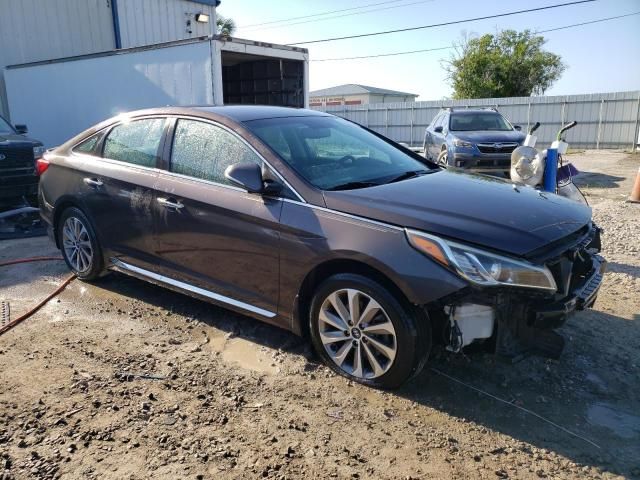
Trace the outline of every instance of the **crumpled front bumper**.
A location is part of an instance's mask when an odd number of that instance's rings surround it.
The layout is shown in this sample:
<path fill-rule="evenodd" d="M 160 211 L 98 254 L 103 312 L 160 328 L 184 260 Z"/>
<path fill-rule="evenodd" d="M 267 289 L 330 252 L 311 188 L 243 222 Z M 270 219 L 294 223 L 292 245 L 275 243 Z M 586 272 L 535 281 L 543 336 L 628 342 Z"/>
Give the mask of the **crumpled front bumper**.
<path fill-rule="evenodd" d="M 534 309 L 534 317 L 533 326 L 539 328 L 556 328 L 564 324 L 569 315 L 577 310 L 583 310 L 592 306 L 595 302 L 598 293 L 601 286 L 607 263 L 605 259 L 599 255 L 592 255 L 593 267 L 589 275 L 582 281 L 578 283 L 569 296 L 561 300 L 544 305 Z"/>
<path fill-rule="evenodd" d="M 558 299 L 559 294 L 552 298 L 545 297 L 539 298 L 516 295 L 504 296 L 496 302 L 496 311 L 497 329 L 495 341 L 495 350 L 498 355 L 513 359 L 528 353 L 535 353 L 552 358 L 558 358 L 564 349 L 565 339 L 553 329 L 561 327 L 574 312 L 592 307 L 595 302 L 601 286 L 607 263 L 602 256 L 582 250 L 583 259 L 582 264 L 588 262 L 589 270 L 583 271 L 576 267 L 576 271 L 571 274 L 567 281 L 566 295 Z"/>
<path fill-rule="evenodd" d="M 451 340 L 451 316 L 447 314 L 447 308 L 465 305 L 491 306 L 494 313 L 494 325 L 492 338 L 484 340 L 499 356 L 514 361 L 532 353 L 553 358 L 559 358 L 565 343 L 563 337 L 553 330 L 563 325 L 574 312 L 590 308 L 595 302 L 602 283 L 606 265 L 605 259 L 597 253 L 600 249 L 600 230 L 595 226 L 589 226 L 584 233 L 570 241 L 568 245 L 550 245 L 550 252 L 537 260 L 548 267 L 554 276 L 558 289 L 553 295 L 531 289 L 503 287 L 468 288 L 442 301 L 445 313 L 444 318 L 436 307 L 428 312 L 432 319 L 436 319 L 436 329 L 441 329 L 442 338 Z M 450 343 L 447 348 L 458 351 L 457 345 Z"/>

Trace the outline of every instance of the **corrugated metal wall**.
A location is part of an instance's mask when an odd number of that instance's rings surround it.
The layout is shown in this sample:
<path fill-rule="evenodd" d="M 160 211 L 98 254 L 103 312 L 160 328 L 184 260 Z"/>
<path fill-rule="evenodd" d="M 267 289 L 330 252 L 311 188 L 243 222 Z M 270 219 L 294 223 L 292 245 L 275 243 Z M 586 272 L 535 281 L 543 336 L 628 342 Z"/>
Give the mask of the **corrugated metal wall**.
<path fill-rule="evenodd" d="M 603 93 L 583 95 L 454 100 L 364 105 L 358 106 L 314 107 L 314 109 L 328 112 L 355 121 L 397 141 L 406 143 L 412 146 L 422 146 L 425 129 L 442 107 L 496 106 L 514 125 L 521 125 L 524 131 L 538 120 L 542 125 L 536 134 L 538 138 L 538 145 L 550 144 L 561 125 L 576 120 L 579 125 L 566 136 L 572 148 L 632 148 L 638 139 L 638 130 L 640 119 L 640 91 Z"/>
<path fill-rule="evenodd" d="M 114 34 L 110 3 L 104 0 L 0 0 L 0 113 L 7 114 L 4 81 L 1 70 L 8 65 L 58 58 L 108 50 L 114 48 Z"/>
<path fill-rule="evenodd" d="M 118 12 L 120 20 L 120 28 L 122 48 L 140 46 L 210 35 L 215 33 L 215 7 L 200 3 L 184 0 L 118 0 Z M 209 23 L 195 22 L 196 13 L 203 13 L 210 16 Z"/>
<path fill-rule="evenodd" d="M 113 0 L 0 0 L 0 114 L 7 116 L 8 108 L 2 71 L 5 66 L 88 54 L 112 50 L 116 47 L 112 11 Z M 215 31 L 215 7 L 202 3 L 185 0 L 117 0 L 122 48 L 134 47 L 210 35 Z M 210 16 L 209 23 L 195 22 L 196 13 L 204 13 Z"/>

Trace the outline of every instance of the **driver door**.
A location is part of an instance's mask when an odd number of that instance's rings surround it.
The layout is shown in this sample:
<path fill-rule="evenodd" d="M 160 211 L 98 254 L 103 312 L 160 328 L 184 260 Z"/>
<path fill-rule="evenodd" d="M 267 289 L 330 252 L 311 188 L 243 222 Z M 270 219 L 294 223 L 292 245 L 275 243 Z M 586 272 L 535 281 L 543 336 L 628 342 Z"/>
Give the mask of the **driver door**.
<path fill-rule="evenodd" d="M 195 287 L 205 290 L 204 295 L 243 311 L 257 314 L 266 319 L 275 317 L 279 291 L 279 266 L 280 216 L 282 208 L 282 199 L 253 194 L 231 185 L 224 176 L 225 169 L 234 163 L 253 162 L 262 165 L 262 160 L 253 149 L 233 132 L 212 122 L 181 118 L 175 122 L 168 170 L 160 173 L 155 201 L 159 209 L 155 227 L 155 252 L 160 261 L 161 274 L 171 278 L 178 278 L 190 288 Z"/>

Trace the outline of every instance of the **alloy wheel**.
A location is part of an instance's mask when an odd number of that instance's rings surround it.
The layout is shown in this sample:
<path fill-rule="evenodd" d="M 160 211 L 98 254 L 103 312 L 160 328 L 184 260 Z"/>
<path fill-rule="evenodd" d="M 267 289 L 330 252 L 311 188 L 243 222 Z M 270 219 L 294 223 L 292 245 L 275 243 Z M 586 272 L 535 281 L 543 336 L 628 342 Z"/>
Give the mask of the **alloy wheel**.
<path fill-rule="evenodd" d="M 93 251 L 88 231 L 81 221 L 75 217 L 68 217 L 63 226 L 63 246 L 66 257 L 70 264 L 76 272 L 81 273 L 89 271 L 92 265 Z"/>
<path fill-rule="evenodd" d="M 327 354 L 340 369 L 356 378 L 371 379 L 383 375 L 391 368 L 397 353 L 396 333 L 392 322 L 382 306 L 368 294 L 356 289 L 343 289 L 332 292 L 322 303 L 318 317 L 319 336 Z"/>

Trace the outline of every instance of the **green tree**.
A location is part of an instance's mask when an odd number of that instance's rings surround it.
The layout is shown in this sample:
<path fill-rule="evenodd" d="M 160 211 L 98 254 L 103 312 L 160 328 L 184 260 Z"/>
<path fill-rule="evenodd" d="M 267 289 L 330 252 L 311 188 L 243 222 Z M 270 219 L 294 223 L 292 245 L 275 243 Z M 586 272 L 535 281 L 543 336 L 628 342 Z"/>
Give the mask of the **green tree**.
<path fill-rule="evenodd" d="M 217 33 L 224 36 L 232 36 L 236 29 L 236 25 L 234 19 L 228 18 L 218 15 L 216 19 L 217 29 Z"/>
<path fill-rule="evenodd" d="M 444 62 L 448 74 L 448 78 L 454 90 L 453 98 L 488 98 L 539 95 L 544 93 L 561 75 L 565 69 L 560 56 L 544 50 L 545 39 L 527 30 L 520 32 L 512 30 L 502 30 L 493 35 L 488 34 L 477 37 L 466 37 L 456 47 L 456 53 L 448 60 Z"/>

